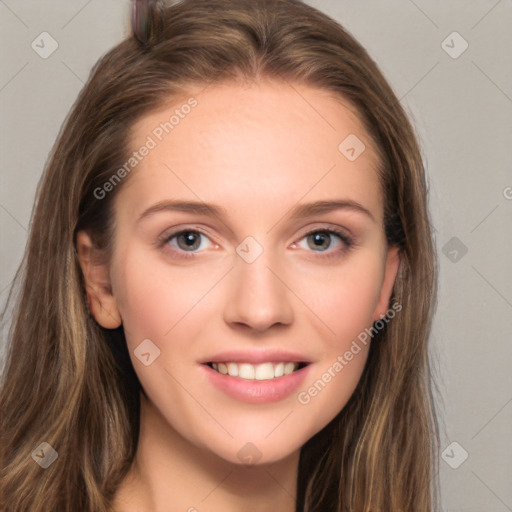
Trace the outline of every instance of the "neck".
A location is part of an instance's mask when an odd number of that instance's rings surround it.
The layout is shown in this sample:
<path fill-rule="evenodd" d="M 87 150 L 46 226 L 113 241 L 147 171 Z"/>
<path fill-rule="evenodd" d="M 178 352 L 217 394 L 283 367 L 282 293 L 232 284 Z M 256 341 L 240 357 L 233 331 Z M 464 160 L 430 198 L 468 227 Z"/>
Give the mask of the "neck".
<path fill-rule="evenodd" d="M 241 510 L 249 512 L 266 512 L 270 510 L 278 510 L 284 512 L 295 512 L 299 455 L 299 450 L 284 459 L 271 464 L 247 466 L 232 463 L 219 457 L 206 447 L 199 447 L 191 443 L 174 429 L 145 396 L 141 394 L 140 429 L 137 451 L 132 467 L 117 493 L 114 505 L 115 512 L 133 512 L 143 510 L 155 512 L 237 512 Z"/>

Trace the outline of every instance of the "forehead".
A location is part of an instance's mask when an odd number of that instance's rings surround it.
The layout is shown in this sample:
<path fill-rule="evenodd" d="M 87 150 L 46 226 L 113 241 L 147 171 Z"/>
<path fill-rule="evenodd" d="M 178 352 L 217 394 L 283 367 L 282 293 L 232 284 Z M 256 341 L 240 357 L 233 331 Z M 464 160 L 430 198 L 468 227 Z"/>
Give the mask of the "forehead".
<path fill-rule="evenodd" d="M 283 192 L 293 203 L 308 195 L 307 199 L 329 199 L 335 194 L 372 204 L 375 216 L 380 217 L 381 195 L 377 173 L 378 159 L 372 143 L 352 105 L 331 92 L 308 86 L 276 81 L 268 81 L 250 85 L 220 84 L 190 90 L 190 94 L 172 102 L 143 117 L 133 126 L 130 146 L 133 152 L 144 146 L 152 146 L 130 174 L 126 189 L 122 193 L 127 201 L 136 199 L 140 210 L 149 203 L 177 196 L 233 205 L 239 208 L 249 207 L 248 198 L 255 210 L 268 208 L 266 203 L 280 201 L 284 207 Z"/>

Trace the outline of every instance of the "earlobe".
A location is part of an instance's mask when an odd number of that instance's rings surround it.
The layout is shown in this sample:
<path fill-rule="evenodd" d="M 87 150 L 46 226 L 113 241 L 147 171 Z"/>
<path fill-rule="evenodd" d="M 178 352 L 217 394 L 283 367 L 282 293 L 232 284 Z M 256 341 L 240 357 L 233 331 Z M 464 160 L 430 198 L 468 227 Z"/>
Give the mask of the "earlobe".
<path fill-rule="evenodd" d="M 96 249 L 88 233 L 84 231 L 78 231 L 76 238 L 76 248 L 85 283 L 87 299 L 90 311 L 98 323 L 103 327 L 109 329 L 115 329 L 121 325 L 122 321 L 115 298 L 112 293 L 112 291 L 107 264 L 99 261 Z"/>
<path fill-rule="evenodd" d="M 374 314 L 373 321 L 375 322 L 385 316 L 389 308 L 389 303 L 400 264 L 400 254 L 398 246 L 391 246 L 388 250 L 384 277 L 381 288 L 380 295 Z"/>

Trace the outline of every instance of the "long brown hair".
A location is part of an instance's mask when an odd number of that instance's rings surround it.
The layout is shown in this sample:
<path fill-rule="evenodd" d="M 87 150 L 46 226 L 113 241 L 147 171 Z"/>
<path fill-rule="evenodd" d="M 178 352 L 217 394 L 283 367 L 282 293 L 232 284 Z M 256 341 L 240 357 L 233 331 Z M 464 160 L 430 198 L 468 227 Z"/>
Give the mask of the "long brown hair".
<path fill-rule="evenodd" d="M 0 510 L 7 512 L 103 512 L 110 510 L 115 492 L 129 469 L 137 447 L 140 385 L 129 359 L 122 329 L 103 330 L 88 313 L 83 279 L 74 244 L 77 230 L 86 229 L 109 261 L 113 228 L 113 201 L 129 176 L 102 199 L 93 194 L 128 160 L 131 128 L 137 120 L 164 103 L 186 97 L 188 88 L 224 81 L 252 83 L 266 77 L 328 90 L 355 107 L 381 157 L 379 170 L 385 206 L 385 229 L 388 242 L 400 246 L 401 262 L 391 301 L 401 304 L 401 312 L 373 337 L 366 366 L 354 394 L 338 416 L 301 448 L 296 511 L 430 512 L 438 508 L 438 429 L 433 396 L 433 382 L 428 343 L 436 291 L 436 263 L 427 204 L 427 187 L 420 149 L 414 131 L 400 103 L 379 70 L 362 46 L 334 20 L 298 0 L 185 0 L 175 5 L 155 7 L 147 44 L 129 36 L 100 59 L 63 125 L 39 184 L 26 252 L 9 295 L 12 323 L 8 333 L 6 361 L 0 384 Z M 44 441 L 56 450 L 59 458 L 44 470 L 30 456 Z"/>

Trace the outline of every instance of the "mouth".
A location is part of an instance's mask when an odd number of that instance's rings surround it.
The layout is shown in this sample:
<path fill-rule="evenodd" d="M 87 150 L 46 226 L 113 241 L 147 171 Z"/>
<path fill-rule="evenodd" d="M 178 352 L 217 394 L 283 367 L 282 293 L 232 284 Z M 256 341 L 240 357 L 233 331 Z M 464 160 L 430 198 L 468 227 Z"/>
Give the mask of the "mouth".
<path fill-rule="evenodd" d="M 311 372 L 310 368 L 314 366 L 313 361 L 304 360 L 303 355 L 277 350 L 268 350 L 256 352 L 227 351 L 221 354 L 212 355 L 201 362 L 200 366 L 203 370 L 206 385 L 211 385 L 222 393 L 237 401 L 254 404 L 275 403 L 289 398 L 305 380 Z"/>
<path fill-rule="evenodd" d="M 281 361 L 277 362 L 265 362 L 257 364 L 253 364 L 244 362 L 237 362 L 228 361 L 224 362 L 212 362 L 204 363 L 219 374 L 238 378 L 250 381 L 265 381 L 277 379 L 289 375 L 306 367 L 310 363 L 304 362 L 296 362 L 292 361 L 286 362 Z"/>

